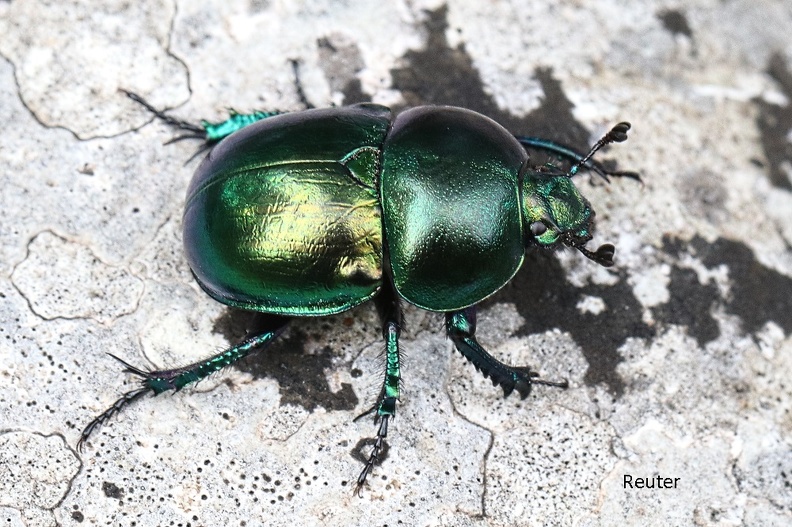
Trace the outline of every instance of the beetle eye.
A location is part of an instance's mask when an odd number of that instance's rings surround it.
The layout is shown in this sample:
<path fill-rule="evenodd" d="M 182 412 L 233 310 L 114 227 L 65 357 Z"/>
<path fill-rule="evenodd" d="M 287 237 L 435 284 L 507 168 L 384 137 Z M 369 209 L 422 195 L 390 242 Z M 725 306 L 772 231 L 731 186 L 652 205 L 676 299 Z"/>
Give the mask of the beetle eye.
<path fill-rule="evenodd" d="M 529 227 L 531 232 L 535 237 L 543 234 L 547 231 L 547 227 L 544 223 L 540 221 L 532 222 Z"/>

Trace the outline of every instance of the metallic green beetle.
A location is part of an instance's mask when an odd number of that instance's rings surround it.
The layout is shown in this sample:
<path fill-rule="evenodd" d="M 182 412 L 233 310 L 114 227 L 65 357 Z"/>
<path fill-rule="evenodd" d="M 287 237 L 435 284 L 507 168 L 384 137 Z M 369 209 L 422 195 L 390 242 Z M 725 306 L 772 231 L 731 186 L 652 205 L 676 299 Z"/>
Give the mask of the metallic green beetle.
<path fill-rule="evenodd" d="M 189 187 L 184 214 L 184 241 L 187 258 L 198 283 L 211 297 L 227 305 L 266 314 L 264 327 L 236 346 L 203 361 L 173 370 L 145 371 L 124 363 L 128 371 L 142 377 L 142 387 L 127 393 L 86 427 L 79 441 L 81 445 L 96 428 L 142 394 L 178 390 L 267 346 L 284 328 L 289 316 L 334 315 L 374 298 L 382 319 L 386 351 L 385 382 L 371 411 L 380 423 L 371 454 L 356 483 L 358 491 L 380 456 L 399 395 L 400 369 L 399 336 L 402 322 L 401 299 L 424 309 L 446 313 L 446 332 L 464 357 L 508 394 L 516 389 L 525 398 L 534 384 L 565 387 L 567 383 L 542 380 L 529 368 L 511 367 L 492 357 L 476 340 L 475 305 L 504 286 L 520 268 L 527 247 L 572 246 L 602 266 L 612 265 L 613 246 L 607 244 L 592 252 L 584 247 L 592 236 L 593 210 L 569 179 L 583 166 L 603 175 L 638 177 L 634 173 L 608 171 L 590 157 L 606 143 L 625 141 L 629 123 L 619 123 L 585 155 L 544 139 L 513 136 L 496 122 L 480 114 L 456 107 L 423 106 L 393 116 L 389 108 L 373 104 L 281 114 L 233 114 L 227 122 L 197 126 L 172 119 L 133 94 L 128 94 L 159 117 L 213 144 L 223 138 L 201 163 Z M 571 159 L 575 164 L 568 173 L 551 166 L 531 167 L 525 146 L 540 148 Z"/>

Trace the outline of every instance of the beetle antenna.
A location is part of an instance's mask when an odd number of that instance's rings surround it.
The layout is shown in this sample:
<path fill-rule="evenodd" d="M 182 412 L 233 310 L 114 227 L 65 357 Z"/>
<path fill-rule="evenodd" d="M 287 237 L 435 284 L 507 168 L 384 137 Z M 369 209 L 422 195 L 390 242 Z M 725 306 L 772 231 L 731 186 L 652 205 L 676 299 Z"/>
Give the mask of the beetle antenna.
<path fill-rule="evenodd" d="M 569 177 L 574 176 L 582 166 L 584 166 L 593 156 L 593 155 L 603 147 L 614 142 L 624 142 L 627 138 L 627 132 L 631 127 L 630 122 L 620 122 L 594 144 L 588 153 L 581 159 L 574 164 L 569 171 Z M 597 171 L 609 182 L 608 175 L 638 178 L 638 174 L 631 172 L 613 172 Z"/>
<path fill-rule="evenodd" d="M 603 244 L 593 253 L 581 245 L 573 246 L 588 258 L 604 267 L 610 267 L 614 265 L 613 257 L 615 253 L 615 247 L 611 244 Z"/>

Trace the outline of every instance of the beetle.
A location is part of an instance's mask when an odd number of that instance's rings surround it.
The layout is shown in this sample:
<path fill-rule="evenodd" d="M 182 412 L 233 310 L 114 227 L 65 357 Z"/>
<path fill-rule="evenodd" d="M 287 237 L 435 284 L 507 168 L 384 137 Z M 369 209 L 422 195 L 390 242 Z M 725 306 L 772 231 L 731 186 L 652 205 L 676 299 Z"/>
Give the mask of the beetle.
<path fill-rule="evenodd" d="M 592 252 L 585 247 L 592 237 L 594 211 L 570 179 L 582 168 L 592 169 L 607 180 L 609 175 L 640 179 L 636 173 L 609 170 L 591 158 L 603 145 L 626 140 L 629 123 L 618 123 L 585 154 L 546 139 L 516 136 L 488 117 L 466 109 L 446 106 L 421 106 L 395 114 L 387 107 L 370 103 L 289 113 L 232 113 L 225 122 L 196 125 L 175 119 L 128 91 L 127 95 L 169 124 L 189 132 L 175 139 L 200 138 L 208 151 L 188 187 L 183 219 L 183 235 L 186 258 L 199 285 L 211 298 L 230 306 L 262 314 L 264 325 L 240 343 L 206 359 L 175 369 L 147 371 L 124 362 L 125 371 L 141 377 L 141 386 L 126 393 L 84 428 L 77 447 L 81 447 L 95 429 L 142 395 L 180 389 L 267 347 L 284 329 L 290 317 L 331 316 L 373 299 L 381 316 L 385 353 L 384 380 L 375 404 L 362 415 L 374 414 L 378 426 L 371 453 L 357 480 L 358 493 L 384 450 L 389 424 L 400 398 L 402 301 L 430 311 L 445 313 L 445 330 L 458 351 L 507 395 L 515 390 L 525 399 L 534 384 L 566 388 L 568 383 L 545 380 L 529 368 L 508 366 L 491 355 L 476 340 L 476 305 L 508 283 L 520 267 L 527 248 L 572 247 L 602 266 L 612 266 L 615 247 L 607 243 Z M 531 167 L 526 147 L 539 148 L 574 162 L 567 172 L 549 164 Z"/>

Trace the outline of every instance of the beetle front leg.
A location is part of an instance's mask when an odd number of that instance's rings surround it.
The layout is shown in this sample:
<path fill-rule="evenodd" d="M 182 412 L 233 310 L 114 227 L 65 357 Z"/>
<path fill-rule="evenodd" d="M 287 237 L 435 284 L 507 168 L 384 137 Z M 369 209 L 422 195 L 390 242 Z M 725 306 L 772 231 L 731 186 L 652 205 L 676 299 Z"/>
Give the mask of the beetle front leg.
<path fill-rule="evenodd" d="M 208 358 L 177 369 L 148 371 L 138 368 L 110 354 L 114 358 L 126 366 L 124 371 L 141 377 L 140 387 L 125 393 L 109 408 L 90 422 L 84 429 L 76 447 L 81 450 L 83 445 L 94 431 L 105 423 L 127 406 L 149 392 L 155 395 L 171 390 L 179 391 L 187 385 L 198 381 L 246 357 L 252 353 L 263 349 L 275 339 L 283 330 L 288 322 L 287 318 L 272 315 L 265 318 L 266 327 L 259 330 L 237 345 Z"/>
<path fill-rule="evenodd" d="M 608 176 L 625 177 L 641 181 L 640 175 L 633 171 L 623 171 L 609 170 L 601 163 L 592 159 L 593 155 L 604 146 L 616 142 L 624 142 L 627 138 L 627 132 L 630 128 L 630 123 L 622 122 L 615 126 L 591 147 L 587 154 L 581 153 L 567 146 L 553 141 L 538 137 L 514 136 L 523 146 L 546 151 L 558 155 L 574 162 L 568 174 L 569 177 L 575 176 L 581 167 L 593 170 L 608 182 Z"/>
<path fill-rule="evenodd" d="M 383 323 L 383 336 L 386 342 L 385 359 L 386 364 L 384 382 L 376 403 L 370 410 L 361 415 L 356 419 L 375 412 L 375 422 L 379 421 L 379 426 L 372 450 L 364 468 L 361 472 L 356 483 L 355 492 L 359 495 L 367 477 L 371 472 L 384 447 L 390 418 L 395 416 L 396 404 L 400 397 L 399 386 L 401 377 L 400 372 L 400 354 L 398 341 L 402 322 L 402 313 L 397 294 L 391 285 L 386 285 L 375 301 Z"/>
<path fill-rule="evenodd" d="M 568 381 L 556 382 L 539 379 L 539 374 L 526 367 L 515 367 L 509 366 L 492 357 L 477 341 L 475 337 L 476 325 L 476 309 L 474 305 L 463 310 L 446 313 L 446 327 L 448 335 L 454 343 L 457 350 L 485 376 L 490 378 L 494 385 L 500 385 L 506 397 L 516 389 L 522 398 L 528 397 L 533 384 L 540 384 L 562 388 L 568 388 Z"/>

